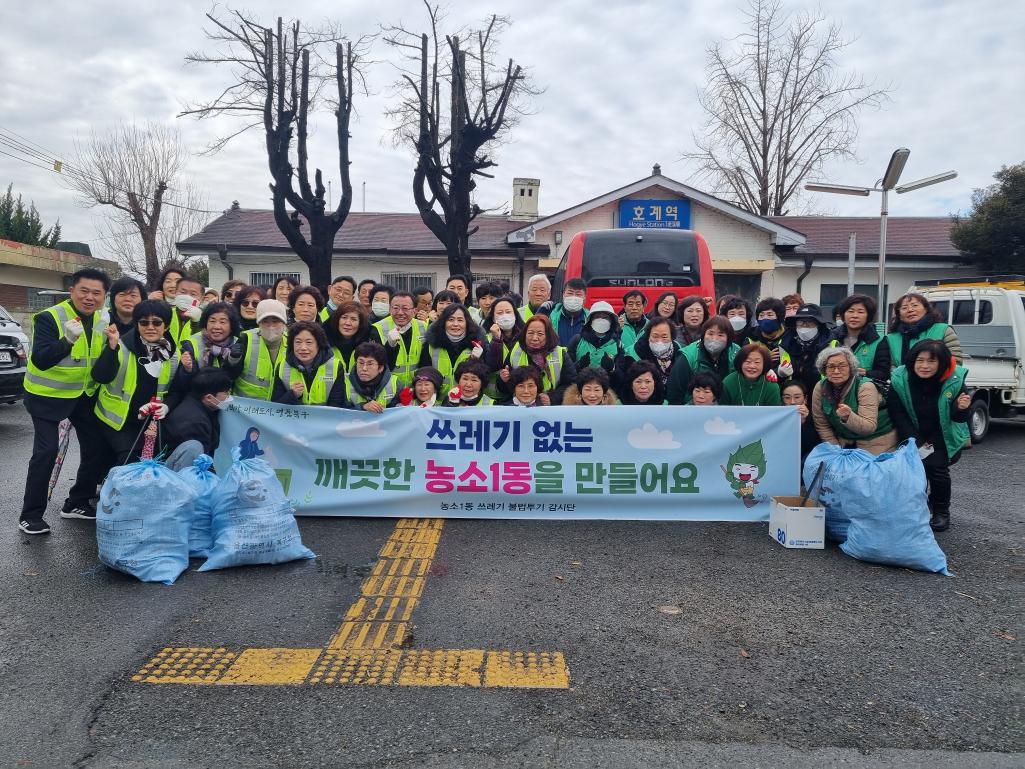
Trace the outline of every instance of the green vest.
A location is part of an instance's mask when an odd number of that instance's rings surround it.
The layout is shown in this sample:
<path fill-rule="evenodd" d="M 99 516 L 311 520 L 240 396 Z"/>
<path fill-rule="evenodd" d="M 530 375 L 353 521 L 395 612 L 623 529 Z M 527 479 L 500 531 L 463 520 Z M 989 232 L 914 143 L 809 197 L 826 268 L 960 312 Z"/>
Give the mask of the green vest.
<path fill-rule="evenodd" d="M 390 375 L 388 380 L 372 399 L 377 402 L 383 407 L 387 407 L 403 387 L 395 375 Z M 359 392 L 352 383 L 352 377 L 356 375 L 352 372 L 345 380 L 345 387 L 346 401 L 352 406 L 361 407 L 371 400 Z"/>
<path fill-rule="evenodd" d="M 36 367 L 30 354 L 27 363 L 27 371 L 24 377 L 24 391 L 37 396 L 68 399 L 76 398 L 83 394 L 92 395 L 98 387 L 91 375 L 93 364 L 100 355 L 106 340 L 102 327 L 103 323 L 101 311 L 93 312 L 93 326 L 90 340 L 84 332 L 74 343 L 68 355 L 55 366 L 44 370 Z M 78 312 L 68 299 L 35 315 L 33 321 L 44 313 L 49 314 L 55 321 L 59 339 L 66 339 L 65 323 L 78 317 Z"/>
<path fill-rule="evenodd" d="M 196 368 L 200 366 L 205 352 L 205 345 L 202 332 L 191 335 L 187 340 L 191 346 L 194 363 L 194 374 Z M 220 368 L 222 364 L 221 358 L 216 358 L 209 365 L 215 368 Z M 221 346 L 231 346 L 235 340 L 231 337 Z"/>
<path fill-rule="evenodd" d="M 398 342 L 398 352 L 392 372 L 404 386 L 412 386 L 413 376 L 418 366 L 423 347 L 423 338 L 427 330 L 427 324 L 423 321 L 413 318 L 409 348 L 401 335 Z M 376 323 L 372 326 L 376 331 L 381 344 L 388 348 L 387 339 L 388 332 L 396 328 L 394 320 L 390 316 Z"/>
<path fill-rule="evenodd" d="M 233 390 L 236 395 L 261 400 L 270 401 L 273 391 L 273 379 L 275 371 L 275 361 L 271 360 L 269 349 L 256 328 L 243 332 L 243 336 L 248 336 L 248 343 L 240 374 L 235 381 Z M 283 337 L 278 353 L 279 358 L 283 357 L 288 340 Z"/>
<path fill-rule="evenodd" d="M 889 413 L 885 406 L 885 400 L 880 397 L 877 419 L 877 429 L 866 436 L 852 432 L 836 413 L 836 408 L 824 394 L 825 382 L 822 386 L 821 404 L 823 413 L 836 433 L 838 435 L 846 440 L 853 441 L 869 440 L 890 432 L 893 428 Z M 853 412 L 858 413 L 858 391 L 862 383 L 866 380 L 859 376 L 855 376 L 850 388 L 843 402 L 850 407 Z"/>
<path fill-rule="evenodd" d="M 431 365 L 439 371 L 443 378 L 442 387 L 444 391 L 438 396 L 447 395 L 447 391 L 455 386 L 454 370 L 463 362 L 471 358 L 471 348 L 464 349 L 453 362 L 451 356 L 445 348 L 429 346 Z"/>
<path fill-rule="evenodd" d="M 702 341 L 695 341 L 683 347 L 682 354 L 689 366 L 692 375 L 700 371 L 707 371 L 718 375 L 717 371 L 706 363 L 706 359 L 700 355 Z M 724 351 L 726 355 L 727 367 L 732 368 L 735 357 L 741 348 L 736 343 L 730 343 Z"/>
<path fill-rule="evenodd" d="M 625 322 L 621 329 L 620 337 L 624 350 L 631 349 L 638 339 L 645 331 L 650 321 L 645 316 L 644 323 L 640 329 L 636 330 L 629 322 Z"/>
<path fill-rule="evenodd" d="M 583 358 L 587 357 L 588 361 L 587 365 L 593 367 L 599 367 L 607 354 L 615 360 L 619 350 L 618 340 L 613 335 L 600 347 L 596 347 L 585 338 L 582 335 L 576 349 L 576 363 L 579 363 Z"/>
<path fill-rule="evenodd" d="M 553 327 L 558 335 L 558 326 L 565 308 L 560 302 L 553 309 L 549 317 Z M 583 313 L 583 321 L 585 325 L 590 314 L 588 309 L 585 308 L 580 311 Z"/>
<path fill-rule="evenodd" d="M 301 400 L 304 405 L 326 405 L 328 397 L 335 382 L 340 377 L 341 367 L 338 359 L 332 356 L 317 369 L 310 384 L 306 388 Z M 281 356 L 276 367 L 276 375 L 289 390 L 294 383 L 302 381 L 305 385 L 305 380 L 301 372 L 287 363 L 285 356 Z"/>
<path fill-rule="evenodd" d="M 546 355 L 545 367 L 542 373 L 542 391 L 546 392 L 554 390 L 560 381 L 566 351 L 564 347 L 559 346 Z M 510 352 L 508 361 L 511 368 L 517 368 L 533 364 L 528 354 L 516 343 Z"/>
<path fill-rule="evenodd" d="M 961 366 L 956 366 L 952 375 L 942 383 L 938 400 L 938 411 L 940 423 L 948 458 L 953 458 L 969 440 L 969 429 L 966 423 L 956 422 L 951 418 L 950 412 L 952 403 L 958 396 L 963 386 L 968 370 Z M 918 428 L 918 418 L 912 401 L 906 366 L 902 365 L 892 372 L 891 386 L 898 395 L 913 424 Z"/>
<path fill-rule="evenodd" d="M 348 358 L 346 359 L 340 349 L 334 346 L 332 349 L 334 357 L 338 360 L 343 370 L 346 375 L 354 369 L 356 356 L 354 347 L 350 353 Z"/>
<path fill-rule="evenodd" d="M 635 350 L 635 344 L 627 348 L 624 349 L 626 355 L 634 360 L 640 360 L 639 356 Z M 684 349 L 679 343 L 680 342 L 673 341 L 672 344 L 675 345 L 677 352 L 682 354 Z"/>
<path fill-rule="evenodd" d="M 180 314 L 176 308 L 172 305 L 171 320 L 169 329 L 169 333 L 176 346 L 180 347 L 181 343 L 192 336 L 193 333 L 192 320 L 187 320 L 182 324 Z"/>
<path fill-rule="evenodd" d="M 131 401 L 137 386 L 137 376 L 136 355 L 121 341 L 119 345 L 118 355 L 119 363 L 117 374 L 112 382 L 100 385 L 94 412 L 98 419 L 116 430 L 121 430 L 127 419 Z M 157 397 L 163 399 L 166 395 L 171 380 L 180 361 L 176 352 L 169 360 L 163 362 L 157 380 Z"/>
<path fill-rule="evenodd" d="M 872 367 L 877 349 L 882 337 L 877 337 L 874 341 L 866 343 L 858 340 L 852 350 L 858 362 L 859 367 L 869 371 Z M 843 346 L 842 340 L 834 339 L 830 344 L 831 347 Z"/>
<path fill-rule="evenodd" d="M 886 335 L 886 339 L 890 347 L 891 353 L 891 368 L 904 364 L 902 352 L 904 336 L 899 332 L 892 332 Z M 925 339 L 930 339 L 939 341 L 943 340 L 948 324 L 937 322 L 928 328 L 924 333 L 917 337 L 913 338 L 908 346 L 908 351 L 917 343 Z"/>
<path fill-rule="evenodd" d="M 321 323 L 327 322 L 332 312 L 326 304 L 320 311 L 318 316 Z"/>

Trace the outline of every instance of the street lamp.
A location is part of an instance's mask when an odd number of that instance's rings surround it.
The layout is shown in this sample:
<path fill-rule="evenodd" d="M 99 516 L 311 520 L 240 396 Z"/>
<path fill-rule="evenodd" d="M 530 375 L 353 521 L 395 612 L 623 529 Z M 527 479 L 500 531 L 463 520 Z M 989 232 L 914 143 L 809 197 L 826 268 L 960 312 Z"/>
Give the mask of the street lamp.
<path fill-rule="evenodd" d="M 872 192 L 881 191 L 880 229 L 880 238 L 878 268 L 878 304 L 880 312 L 885 315 L 885 264 L 887 237 L 888 191 L 893 190 L 900 194 L 952 179 L 957 176 L 957 171 L 948 171 L 899 186 L 897 184 L 907 162 L 910 152 L 908 148 L 898 148 L 892 155 L 882 179 L 876 182 L 876 186 L 870 188 L 822 183 L 807 183 L 804 188 L 809 191 L 851 195 L 867 197 Z"/>

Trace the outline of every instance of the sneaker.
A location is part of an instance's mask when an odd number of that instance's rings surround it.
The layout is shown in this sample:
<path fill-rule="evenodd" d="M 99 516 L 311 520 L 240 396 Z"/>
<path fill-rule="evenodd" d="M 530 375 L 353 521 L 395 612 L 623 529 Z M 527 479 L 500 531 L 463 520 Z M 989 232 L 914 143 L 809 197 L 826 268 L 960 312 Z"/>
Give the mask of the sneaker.
<path fill-rule="evenodd" d="M 48 534 L 52 531 L 49 526 L 43 519 L 36 521 L 20 521 L 18 528 L 23 533 L 31 535 L 41 535 Z"/>
<path fill-rule="evenodd" d="M 75 506 L 61 511 L 60 517 L 66 519 L 76 519 L 96 521 L 96 513 L 94 509 L 86 506 Z"/>

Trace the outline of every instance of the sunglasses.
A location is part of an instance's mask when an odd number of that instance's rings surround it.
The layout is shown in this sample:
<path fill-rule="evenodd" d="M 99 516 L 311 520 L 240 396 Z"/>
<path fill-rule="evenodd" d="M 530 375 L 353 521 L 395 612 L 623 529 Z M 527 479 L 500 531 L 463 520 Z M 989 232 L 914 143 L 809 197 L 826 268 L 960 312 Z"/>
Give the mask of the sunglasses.
<path fill-rule="evenodd" d="M 252 307 L 254 308 L 258 306 L 260 300 L 245 300 L 240 303 L 241 306 L 246 307 Z"/>
<path fill-rule="evenodd" d="M 141 327 L 157 327 L 166 325 L 162 319 L 155 319 L 145 318 L 138 321 L 137 325 Z"/>

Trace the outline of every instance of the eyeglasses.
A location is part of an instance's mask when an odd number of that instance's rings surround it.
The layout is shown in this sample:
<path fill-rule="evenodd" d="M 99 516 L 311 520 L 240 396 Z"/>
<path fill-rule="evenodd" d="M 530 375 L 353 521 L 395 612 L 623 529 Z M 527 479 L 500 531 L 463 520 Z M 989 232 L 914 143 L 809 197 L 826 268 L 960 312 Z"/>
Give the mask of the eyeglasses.
<path fill-rule="evenodd" d="M 140 319 L 137 323 L 138 326 L 143 327 L 158 327 L 166 325 L 162 319 L 154 318 L 143 318 L 145 319 Z"/>
<path fill-rule="evenodd" d="M 849 370 L 849 366 L 846 362 L 841 364 L 829 364 L 824 367 L 827 372 L 841 372 Z"/>
<path fill-rule="evenodd" d="M 245 300 L 240 303 L 240 306 L 247 307 L 252 307 L 254 308 L 258 306 L 260 300 Z"/>
<path fill-rule="evenodd" d="M 230 291 L 225 294 L 225 299 L 228 300 L 233 300 L 237 297 L 238 293 L 237 291 Z"/>

